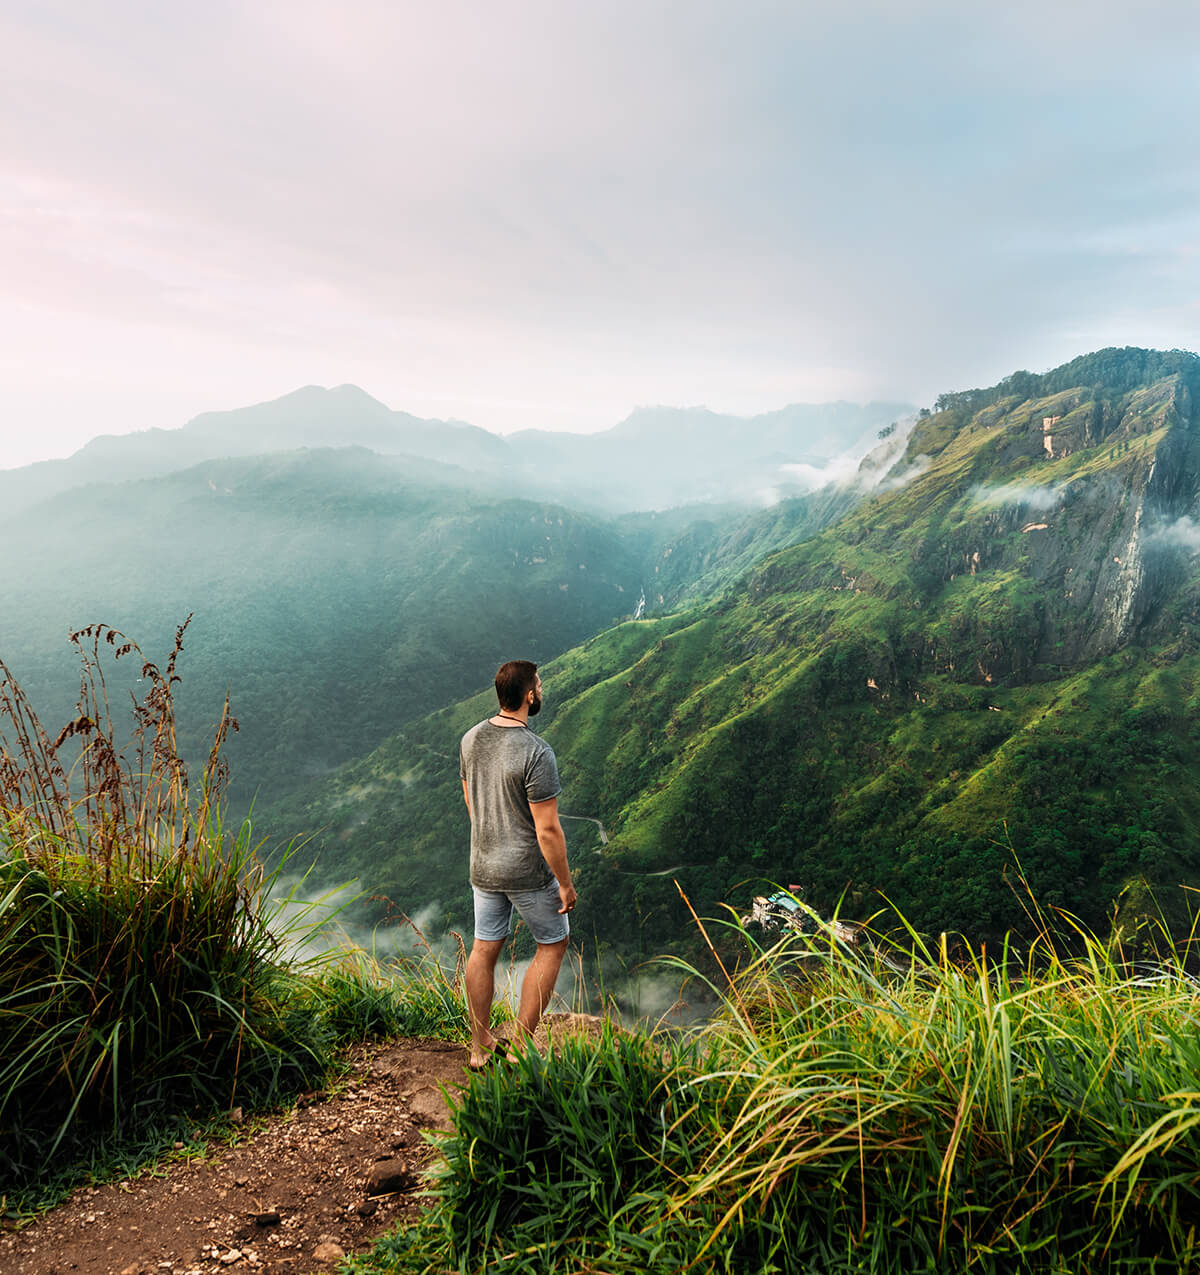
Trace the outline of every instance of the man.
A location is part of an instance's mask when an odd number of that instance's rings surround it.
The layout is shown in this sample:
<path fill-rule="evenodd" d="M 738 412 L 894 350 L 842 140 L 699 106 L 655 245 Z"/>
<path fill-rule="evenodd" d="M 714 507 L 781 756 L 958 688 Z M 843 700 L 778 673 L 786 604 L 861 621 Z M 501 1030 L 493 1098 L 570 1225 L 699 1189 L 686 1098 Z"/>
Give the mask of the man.
<path fill-rule="evenodd" d="M 474 894 L 475 938 L 466 969 L 466 987 L 472 1040 L 469 1065 L 474 1069 L 484 1067 L 499 1044 L 489 1028 L 496 962 L 510 933 L 514 908 L 527 924 L 538 947 L 522 984 L 517 1024 L 524 1037 L 531 1035 L 550 1001 L 568 942 L 568 916 L 576 902 L 556 800 L 561 790 L 554 753 L 548 744 L 528 727 L 528 719 L 540 712 L 543 686 L 535 664 L 517 659 L 500 666 L 495 679 L 499 711 L 467 732 L 460 744 L 460 773 L 471 825 L 470 878 Z"/>

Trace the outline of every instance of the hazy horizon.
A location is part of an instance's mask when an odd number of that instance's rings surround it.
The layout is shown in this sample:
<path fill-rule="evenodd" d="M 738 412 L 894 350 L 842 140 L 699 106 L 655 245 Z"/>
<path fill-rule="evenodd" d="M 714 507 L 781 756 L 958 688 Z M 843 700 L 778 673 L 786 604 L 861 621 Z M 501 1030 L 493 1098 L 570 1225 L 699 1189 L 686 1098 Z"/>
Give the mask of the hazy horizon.
<path fill-rule="evenodd" d="M 170 432 L 183 429 L 200 417 L 211 414 L 218 415 L 277 402 L 303 390 L 316 389 L 327 392 L 347 388 L 359 390 L 391 410 L 416 416 L 404 406 L 385 402 L 366 387 L 345 383 L 337 386 L 302 385 L 260 402 L 208 408 L 177 424 L 152 426 L 120 431 L 100 431 L 77 443 L 72 443 L 56 454 L 34 452 L 41 441 L 34 437 L 24 440 L 30 450 L 29 458 L 8 464 L 0 463 L 0 472 L 21 468 L 44 461 L 68 459 L 97 438 L 123 436 L 160 430 Z M 616 427 L 638 413 L 667 412 L 711 412 L 716 415 L 745 419 L 764 414 L 799 407 L 827 408 L 849 400 L 833 400 L 828 403 L 782 403 L 755 413 L 719 412 L 705 404 L 639 404 L 632 407 L 619 419 L 586 429 L 540 427 L 551 432 L 578 434 L 602 433 Z M 473 421 L 447 417 L 426 419 L 442 419 L 445 423 L 475 426 L 502 438 L 509 437 L 537 427 L 520 427 L 506 430 L 490 429 Z M 847 443 L 859 442 L 858 438 L 847 437 Z"/>
<path fill-rule="evenodd" d="M 178 426 L 204 411 L 263 402 L 302 384 L 353 384 L 417 417 L 461 419 L 500 435 L 528 428 L 590 432 L 616 424 L 637 404 L 698 404 L 743 417 L 798 402 L 897 400 L 928 406 L 941 391 L 992 384 L 1020 367 L 1037 373 L 1102 346 L 1200 347 L 1200 174 L 1187 162 L 1199 97 L 1200 9 L 1182 0 L 1043 6 L 1024 0 L 987 12 L 944 1 L 816 3 L 618 0 L 599 9 L 526 0 L 499 10 L 474 6 L 233 0 L 213 10 L 17 0 L 0 12 L 0 36 L 9 54 L 0 114 L 0 468 L 75 450 L 92 436 Z"/>

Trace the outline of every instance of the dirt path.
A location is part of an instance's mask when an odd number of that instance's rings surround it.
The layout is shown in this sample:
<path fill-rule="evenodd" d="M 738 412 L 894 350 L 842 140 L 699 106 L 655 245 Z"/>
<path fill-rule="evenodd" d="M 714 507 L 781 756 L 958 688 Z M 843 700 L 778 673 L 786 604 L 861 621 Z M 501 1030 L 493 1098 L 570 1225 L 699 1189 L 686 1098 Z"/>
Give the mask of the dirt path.
<path fill-rule="evenodd" d="M 433 1155 L 421 1132 L 450 1124 L 442 1090 L 463 1083 L 467 1049 L 440 1041 L 404 1040 L 356 1050 L 351 1080 L 334 1094 L 313 1095 L 233 1148 L 215 1148 L 208 1159 L 174 1162 L 133 1181 L 84 1190 L 27 1229 L 0 1238 L 0 1270 L 6 1275 L 197 1275 L 227 1270 L 272 1275 L 303 1275 L 334 1270 L 343 1253 L 363 1250 L 398 1218 L 416 1212 L 421 1170 Z"/>
<path fill-rule="evenodd" d="M 349 1079 L 334 1092 L 309 1095 L 293 1110 L 273 1118 L 235 1147 L 215 1147 L 207 1158 L 172 1162 L 134 1180 L 80 1190 L 65 1203 L 21 1232 L 0 1236 L 1 1275 L 209 1275 L 226 1270 L 264 1275 L 316 1275 L 335 1270 L 342 1255 L 367 1250 L 376 1236 L 420 1208 L 421 1173 L 435 1156 L 422 1131 L 451 1127 L 444 1091 L 452 1092 L 466 1081 L 467 1048 L 442 1041 L 409 1039 L 355 1049 Z M 562 1035 L 597 1035 L 603 1020 L 586 1014 L 548 1013 L 532 1039 L 533 1047 L 545 1054 Z"/>

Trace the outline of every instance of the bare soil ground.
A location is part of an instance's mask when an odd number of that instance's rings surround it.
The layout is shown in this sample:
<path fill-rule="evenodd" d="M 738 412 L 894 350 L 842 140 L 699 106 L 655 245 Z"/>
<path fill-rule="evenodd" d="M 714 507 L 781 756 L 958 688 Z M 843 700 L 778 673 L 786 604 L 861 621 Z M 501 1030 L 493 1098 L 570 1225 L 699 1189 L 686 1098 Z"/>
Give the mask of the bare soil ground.
<path fill-rule="evenodd" d="M 421 1208 L 422 1174 L 436 1154 L 423 1133 L 451 1127 L 446 1097 L 466 1081 L 467 1048 L 437 1040 L 408 1039 L 361 1047 L 351 1053 L 352 1073 L 333 1092 L 305 1095 L 293 1110 L 266 1119 L 234 1147 L 215 1146 L 203 1158 L 171 1161 L 133 1180 L 84 1189 L 25 1229 L 0 1237 L 0 1272 L 7 1275 L 205 1275 L 226 1270 L 264 1275 L 315 1275 L 335 1269 L 342 1255 L 367 1250 L 376 1236 Z M 532 1045 L 545 1053 L 555 1035 L 599 1032 L 601 1020 L 587 1015 L 551 1014 L 538 1029 Z"/>
<path fill-rule="evenodd" d="M 419 1208 L 420 1174 L 434 1154 L 423 1131 L 450 1126 L 444 1091 L 464 1083 L 467 1049 L 441 1041 L 401 1040 L 355 1050 L 351 1077 L 333 1093 L 306 1095 L 293 1111 L 271 1118 L 236 1146 L 214 1148 L 202 1159 L 174 1161 L 134 1180 L 83 1190 L 26 1229 L 0 1238 L 0 1270 L 7 1275 L 198 1275 L 224 1270 L 296 1275 L 333 1270 L 342 1254 L 367 1249 L 376 1235 Z"/>

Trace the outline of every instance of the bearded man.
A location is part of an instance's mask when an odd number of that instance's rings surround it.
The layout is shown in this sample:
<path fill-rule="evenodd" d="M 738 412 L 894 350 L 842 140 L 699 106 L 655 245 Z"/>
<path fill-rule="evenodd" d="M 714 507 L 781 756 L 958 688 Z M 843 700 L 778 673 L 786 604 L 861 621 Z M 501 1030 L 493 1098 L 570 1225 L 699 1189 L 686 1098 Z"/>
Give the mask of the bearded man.
<path fill-rule="evenodd" d="M 525 921 L 536 943 L 536 953 L 522 983 L 517 1025 L 524 1038 L 532 1034 L 549 1004 L 568 943 L 570 914 L 576 902 L 556 800 L 561 791 L 554 750 L 527 725 L 542 706 L 542 682 L 535 663 L 516 659 L 503 664 L 494 678 L 499 711 L 464 734 L 460 746 L 460 775 L 471 824 L 470 876 L 474 897 L 475 933 L 466 969 L 466 987 L 472 1039 L 469 1065 L 473 1070 L 484 1067 L 501 1044 L 489 1029 L 495 966 L 512 928 L 514 912 Z"/>

